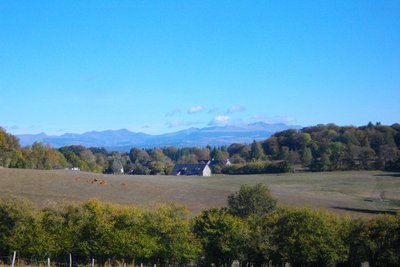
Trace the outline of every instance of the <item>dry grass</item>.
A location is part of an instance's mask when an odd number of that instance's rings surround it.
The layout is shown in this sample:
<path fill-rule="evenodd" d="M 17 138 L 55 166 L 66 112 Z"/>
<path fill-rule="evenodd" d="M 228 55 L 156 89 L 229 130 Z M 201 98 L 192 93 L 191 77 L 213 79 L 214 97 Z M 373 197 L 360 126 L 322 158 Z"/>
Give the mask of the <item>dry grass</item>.
<path fill-rule="evenodd" d="M 190 211 L 195 213 L 208 208 L 226 205 L 226 197 L 231 193 L 237 191 L 241 184 L 265 183 L 270 187 L 274 196 L 284 205 L 329 209 L 342 214 L 347 213 L 354 216 L 390 210 L 400 209 L 400 174 L 375 171 L 310 173 L 254 175 L 229 176 L 217 175 L 210 177 L 150 176 L 105 175 L 61 170 L 48 171 L 2 168 L 0 172 L 0 196 L 5 197 L 24 197 L 33 201 L 40 207 L 51 205 L 62 202 L 72 202 L 95 198 L 105 201 L 123 204 L 135 204 L 145 206 L 152 206 L 161 202 L 172 202 L 187 206 Z"/>

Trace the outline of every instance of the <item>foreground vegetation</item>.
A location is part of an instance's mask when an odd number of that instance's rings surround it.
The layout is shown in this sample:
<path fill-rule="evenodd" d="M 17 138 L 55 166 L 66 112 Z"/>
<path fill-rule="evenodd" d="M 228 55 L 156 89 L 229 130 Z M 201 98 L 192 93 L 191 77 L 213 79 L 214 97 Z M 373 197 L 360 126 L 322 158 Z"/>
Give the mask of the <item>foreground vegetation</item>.
<path fill-rule="evenodd" d="M 0 200 L 0 255 L 9 255 L 13 250 L 17 250 L 22 258 L 40 258 L 51 257 L 53 261 L 66 262 L 69 252 L 73 254 L 76 263 L 87 263 L 92 257 L 99 263 L 104 263 L 109 259 L 127 262 L 157 263 L 157 266 L 185 266 L 189 264 L 201 266 L 229 266 L 236 260 L 243 266 L 264 266 L 268 264 L 279 267 L 288 262 L 293 266 L 359 266 L 363 262 L 369 262 L 370 266 L 399 266 L 400 259 L 400 216 L 381 215 L 370 219 L 360 219 L 354 220 L 339 217 L 333 214 L 305 209 L 278 209 L 266 186 L 259 184 L 252 186 L 242 185 L 239 191 L 228 196 L 228 207 L 205 210 L 190 220 L 182 207 L 161 205 L 152 209 L 145 209 L 134 206 L 107 204 L 92 200 L 79 204 L 48 207 L 36 211 L 29 202 L 16 199 Z"/>
<path fill-rule="evenodd" d="M 312 126 L 297 130 L 287 130 L 275 134 L 267 140 L 250 144 L 233 144 L 227 147 L 185 148 L 166 147 L 162 148 L 146 149 L 132 148 L 129 153 L 109 152 L 102 148 L 86 148 L 82 146 L 68 146 L 57 149 L 52 148 L 41 143 L 35 143 L 30 147 L 21 148 L 17 138 L 0 128 L 0 166 L 14 168 L 53 169 L 76 167 L 84 171 L 103 173 L 123 173 L 144 175 L 151 174 L 168 175 L 175 163 L 196 163 L 213 159 L 218 163 L 212 166 L 214 173 L 239 174 L 280 173 L 292 171 L 294 166 L 313 171 L 354 170 L 377 170 L 400 171 L 400 124 L 388 126 L 370 123 L 366 126 L 358 127 L 340 127 L 333 124 Z M 232 162 L 233 166 L 224 166 L 228 159 Z"/>

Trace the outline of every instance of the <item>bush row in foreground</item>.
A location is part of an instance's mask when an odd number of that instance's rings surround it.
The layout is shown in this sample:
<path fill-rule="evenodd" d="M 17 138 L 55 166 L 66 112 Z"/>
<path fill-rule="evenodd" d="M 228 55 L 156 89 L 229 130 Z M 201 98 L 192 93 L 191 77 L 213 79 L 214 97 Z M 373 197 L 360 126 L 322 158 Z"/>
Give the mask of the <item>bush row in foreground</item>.
<path fill-rule="evenodd" d="M 156 266 L 185 266 L 189 264 L 200 266 L 229 266 L 236 260 L 243 266 L 282 266 L 285 262 L 295 266 L 359 266 L 363 262 L 369 262 L 370 266 L 400 266 L 400 216 L 381 215 L 368 219 L 357 219 L 341 218 L 333 214 L 305 209 L 277 209 L 275 200 L 270 197 L 268 188 L 260 184 L 255 186 L 242 186 L 240 191 L 228 197 L 228 207 L 203 211 L 192 219 L 188 219 L 186 210 L 181 207 L 161 205 L 149 210 L 133 206 L 102 203 L 96 200 L 90 200 L 81 204 L 70 204 L 36 210 L 28 201 L 17 199 L 0 200 L 0 255 L 8 255 L 16 249 L 23 258 L 42 258 L 51 257 L 53 261 L 66 262 L 70 252 L 77 263 L 86 264 L 94 257 L 98 263 L 105 263 L 108 259 L 121 260 L 128 263 L 138 262 L 158 264 Z"/>

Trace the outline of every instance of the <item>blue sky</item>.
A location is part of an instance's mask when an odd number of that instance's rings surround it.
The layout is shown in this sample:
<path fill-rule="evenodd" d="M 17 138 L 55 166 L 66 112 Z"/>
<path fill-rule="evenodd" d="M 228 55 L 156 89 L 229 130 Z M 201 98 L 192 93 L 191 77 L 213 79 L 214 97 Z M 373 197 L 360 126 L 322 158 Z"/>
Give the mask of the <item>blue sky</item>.
<path fill-rule="evenodd" d="M 306 126 L 321 123 L 335 123 L 339 125 L 364 125 L 370 121 L 391 124 L 400 121 L 400 1 L 343 1 L 102 1 L 0 1 L 0 126 L 15 134 L 45 132 L 50 134 L 124 128 L 149 133 L 165 133 L 191 127 L 204 127 L 210 125 L 240 124 L 258 121 L 287 123 Z"/>

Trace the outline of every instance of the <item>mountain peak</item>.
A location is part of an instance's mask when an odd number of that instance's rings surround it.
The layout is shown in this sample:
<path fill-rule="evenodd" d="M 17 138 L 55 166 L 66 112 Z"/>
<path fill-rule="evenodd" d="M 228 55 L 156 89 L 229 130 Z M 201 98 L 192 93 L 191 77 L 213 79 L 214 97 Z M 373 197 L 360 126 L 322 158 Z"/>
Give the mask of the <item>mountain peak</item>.
<path fill-rule="evenodd" d="M 296 126 L 290 126 L 283 124 L 269 124 L 261 121 L 239 126 L 232 125 L 218 126 L 212 126 L 201 128 L 197 128 L 193 127 L 175 132 L 157 135 L 152 135 L 139 132 L 135 133 L 126 129 L 97 131 L 91 131 L 81 134 L 67 133 L 60 136 L 34 135 L 18 135 L 21 145 L 30 145 L 36 141 L 40 141 L 57 148 L 70 145 L 82 145 L 88 147 L 104 147 L 109 150 L 128 151 L 133 147 L 145 148 L 154 147 L 172 146 L 181 147 L 196 147 L 229 145 L 233 143 L 250 143 L 254 140 L 262 140 L 266 139 L 276 132 L 293 128 L 300 128 Z"/>
<path fill-rule="evenodd" d="M 258 121 L 256 122 L 255 122 L 247 124 L 249 126 L 266 126 L 271 125 L 267 123 L 262 121 Z"/>

